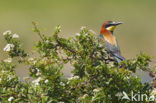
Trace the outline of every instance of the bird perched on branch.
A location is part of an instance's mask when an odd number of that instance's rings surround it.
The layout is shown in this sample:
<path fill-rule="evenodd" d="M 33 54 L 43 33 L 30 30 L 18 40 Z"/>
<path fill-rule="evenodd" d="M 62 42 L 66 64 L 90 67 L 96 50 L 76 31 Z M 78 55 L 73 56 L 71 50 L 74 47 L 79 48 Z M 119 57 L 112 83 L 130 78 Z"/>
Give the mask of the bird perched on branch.
<path fill-rule="evenodd" d="M 121 56 L 120 48 L 115 37 L 113 33 L 116 27 L 117 26 L 123 23 L 120 22 L 106 21 L 102 26 L 100 33 L 99 38 L 101 42 L 105 42 L 106 47 L 107 51 L 111 54 L 118 63 L 124 60 L 125 60 L 125 58 Z"/>

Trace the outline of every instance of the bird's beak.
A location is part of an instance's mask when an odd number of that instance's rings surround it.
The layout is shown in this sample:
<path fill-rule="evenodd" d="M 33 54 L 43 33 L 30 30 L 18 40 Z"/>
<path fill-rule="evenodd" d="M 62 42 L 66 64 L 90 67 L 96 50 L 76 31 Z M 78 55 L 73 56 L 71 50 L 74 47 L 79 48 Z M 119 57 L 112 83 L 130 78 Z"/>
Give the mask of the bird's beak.
<path fill-rule="evenodd" d="M 124 23 L 120 22 L 113 22 L 112 25 L 115 26 L 122 24 Z"/>
<path fill-rule="evenodd" d="M 106 28 L 106 29 L 110 31 L 114 31 L 114 30 L 118 24 L 119 25 L 123 23 L 121 22 L 113 22 L 109 24 L 110 26 Z"/>

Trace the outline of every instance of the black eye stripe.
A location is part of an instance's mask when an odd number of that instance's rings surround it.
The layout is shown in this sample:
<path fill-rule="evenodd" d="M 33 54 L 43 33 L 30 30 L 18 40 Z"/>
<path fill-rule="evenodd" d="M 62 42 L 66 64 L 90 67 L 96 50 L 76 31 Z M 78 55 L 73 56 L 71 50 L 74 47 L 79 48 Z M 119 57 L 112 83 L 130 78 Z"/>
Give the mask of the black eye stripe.
<path fill-rule="evenodd" d="M 111 26 L 111 24 L 108 24 L 104 26 L 106 28 Z"/>

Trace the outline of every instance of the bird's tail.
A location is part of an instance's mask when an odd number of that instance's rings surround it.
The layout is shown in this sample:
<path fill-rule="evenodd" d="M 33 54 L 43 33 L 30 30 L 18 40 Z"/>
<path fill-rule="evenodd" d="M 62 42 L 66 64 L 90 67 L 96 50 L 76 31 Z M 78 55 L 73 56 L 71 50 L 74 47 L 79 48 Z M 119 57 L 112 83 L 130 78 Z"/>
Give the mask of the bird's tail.
<path fill-rule="evenodd" d="M 124 57 L 120 56 L 117 54 L 113 54 L 114 58 L 117 62 L 117 63 L 121 63 L 119 62 L 126 60 Z M 127 66 L 126 67 L 127 69 L 131 69 Z"/>
<path fill-rule="evenodd" d="M 113 54 L 115 60 L 119 63 L 122 61 L 126 60 L 125 59 L 124 57 L 120 56 L 117 54 Z"/>

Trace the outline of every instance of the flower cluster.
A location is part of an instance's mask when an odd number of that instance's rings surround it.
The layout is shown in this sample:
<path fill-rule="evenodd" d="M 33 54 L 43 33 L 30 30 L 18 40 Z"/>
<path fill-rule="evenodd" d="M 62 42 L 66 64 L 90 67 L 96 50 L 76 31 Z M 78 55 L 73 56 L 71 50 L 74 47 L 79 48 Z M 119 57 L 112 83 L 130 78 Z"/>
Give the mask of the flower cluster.
<path fill-rule="evenodd" d="M 6 52 L 8 52 L 12 50 L 13 50 L 14 46 L 15 48 L 14 44 L 7 44 L 4 48 L 3 50 Z"/>
<path fill-rule="evenodd" d="M 6 35 L 11 35 L 12 31 L 11 33 L 11 30 L 8 30 L 4 32 L 3 33 L 4 37 Z"/>
<path fill-rule="evenodd" d="M 24 52 L 25 51 L 21 49 L 21 45 L 19 39 L 19 35 L 15 33 L 13 33 L 9 30 L 8 30 L 4 32 L 3 35 L 7 43 L 3 50 L 4 51 L 8 53 L 10 57 L 14 57 L 19 56 L 24 57 L 28 55 Z"/>
<path fill-rule="evenodd" d="M 40 81 L 44 79 L 40 77 L 36 78 L 38 79 L 32 81 L 32 82 L 35 86 L 39 85 Z"/>

